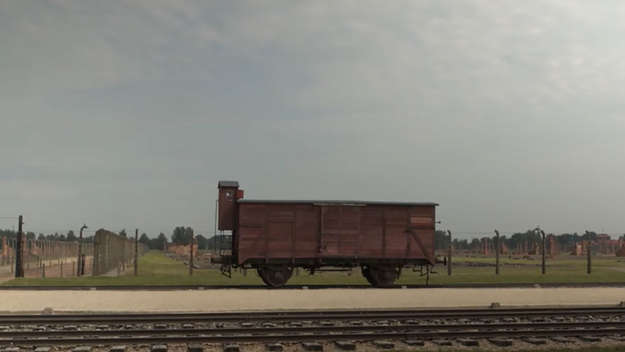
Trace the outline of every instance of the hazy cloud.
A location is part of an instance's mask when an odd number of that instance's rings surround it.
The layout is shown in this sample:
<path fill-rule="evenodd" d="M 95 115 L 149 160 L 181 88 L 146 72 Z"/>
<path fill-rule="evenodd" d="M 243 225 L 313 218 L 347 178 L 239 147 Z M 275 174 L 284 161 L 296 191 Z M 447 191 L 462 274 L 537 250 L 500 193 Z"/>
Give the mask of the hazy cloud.
<path fill-rule="evenodd" d="M 548 1 L 523 3 L 516 1 L 270 2 L 134 1 L 0 1 L 0 105 L 3 111 L 0 132 L 0 216 L 24 213 L 33 231 L 61 231 L 83 224 L 114 229 L 141 227 L 153 235 L 160 231 L 169 233 L 175 224 L 190 225 L 204 233 L 212 231 L 217 179 L 239 179 L 248 197 L 419 200 L 440 202 L 441 226 L 459 231 L 522 230 L 539 224 L 549 231 L 582 231 L 588 228 L 615 233 L 624 232 L 619 211 L 624 208 L 625 122 L 621 88 L 625 82 L 625 43 L 621 38 L 625 6 L 622 2 Z"/>

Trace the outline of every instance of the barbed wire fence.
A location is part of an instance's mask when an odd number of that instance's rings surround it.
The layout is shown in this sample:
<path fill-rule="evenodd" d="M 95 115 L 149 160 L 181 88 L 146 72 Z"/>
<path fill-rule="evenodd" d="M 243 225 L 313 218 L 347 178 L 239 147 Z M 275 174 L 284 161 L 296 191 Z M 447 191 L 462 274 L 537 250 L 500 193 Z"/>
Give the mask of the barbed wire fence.
<path fill-rule="evenodd" d="M 495 268 L 494 275 L 500 275 L 500 255 L 507 255 L 509 259 L 535 260 L 541 258 L 540 271 L 543 276 L 547 273 L 547 257 L 551 260 L 563 256 L 571 256 L 586 260 L 586 274 L 590 275 L 592 271 L 592 258 L 599 255 L 605 258 L 625 256 L 625 234 L 618 232 L 573 231 L 558 234 L 547 233 L 538 226 L 534 228 L 524 232 L 518 231 L 456 231 L 457 234 L 465 235 L 458 239 L 453 239 L 454 233 L 448 229 L 444 231 L 437 229 L 438 234 L 444 233 L 444 248 L 435 244 L 435 248 L 445 256 L 444 264 L 447 268 L 447 275 L 452 276 L 452 266 L 457 265 L 452 258 L 457 254 L 472 257 L 480 257 L 493 259 L 495 263 L 480 263 L 488 265 L 492 264 Z M 504 245 L 505 240 L 511 240 L 517 235 L 521 235 L 520 242 L 516 241 L 516 248 L 508 248 Z M 561 246 L 558 239 L 568 236 L 569 246 Z M 463 245 L 464 249 L 454 248 L 459 245 Z"/>
<path fill-rule="evenodd" d="M 20 223 L 17 230 L 5 230 L 0 232 L 0 281 L 5 281 L 16 277 L 37 278 L 56 277 L 60 278 L 87 275 L 118 275 L 127 270 L 130 264 L 134 264 L 138 257 L 147 251 L 147 247 L 135 238 L 127 238 L 105 230 L 96 231 L 81 229 L 84 234 L 95 234 L 89 238 L 85 238 L 80 242 L 78 238 L 72 239 L 59 239 L 43 238 L 41 233 L 38 240 L 33 232 L 24 232 Z M 22 216 L 0 216 L 0 224 L 22 221 Z M 107 234 L 98 236 L 103 231 Z"/>

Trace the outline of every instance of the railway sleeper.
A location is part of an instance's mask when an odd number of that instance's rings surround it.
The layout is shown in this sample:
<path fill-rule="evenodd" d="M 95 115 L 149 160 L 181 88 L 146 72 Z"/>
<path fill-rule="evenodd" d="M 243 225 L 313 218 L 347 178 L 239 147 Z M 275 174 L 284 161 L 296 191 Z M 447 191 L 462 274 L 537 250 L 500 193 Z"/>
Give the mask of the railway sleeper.
<path fill-rule="evenodd" d="M 513 344 L 513 340 L 504 338 L 491 338 L 487 341 L 494 345 L 501 347 L 505 347 L 512 346 Z"/>
<path fill-rule="evenodd" d="M 150 349 L 151 352 L 167 352 L 168 350 L 168 349 L 167 345 L 159 344 L 157 345 L 152 345 Z"/>
<path fill-rule="evenodd" d="M 406 344 L 410 346 L 424 346 L 425 344 L 426 343 L 422 340 L 411 339 L 407 339 L 407 340 L 402 341 Z"/>
<path fill-rule="evenodd" d="M 553 336 L 549 338 L 554 342 L 559 343 L 573 343 L 576 342 L 572 339 L 567 337 L 557 336 Z"/>
<path fill-rule="evenodd" d="M 373 343 L 377 348 L 386 349 L 391 349 L 395 347 L 395 345 L 393 342 L 384 340 L 377 340 L 373 341 Z"/>
<path fill-rule="evenodd" d="M 192 344 L 187 346 L 187 352 L 203 352 L 204 350 L 204 349 L 203 345 L 199 344 Z"/>
<path fill-rule="evenodd" d="M 445 339 L 440 339 L 438 340 L 432 340 L 432 343 L 441 346 L 452 346 L 452 341 Z"/>
<path fill-rule="evenodd" d="M 278 343 L 271 343 L 266 345 L 266 349 L 271 352 L 279 352 L 283 351 L 284 348 L 282 344 Z"/>
<path fill-rule="evenodd" d="M 223 349 L 224 352 L 239 352 L 240 350 L 239 345 L 235 344 L 224 344 Z"/>
<path fill-rule="evenodd" d="M 351 351 L 356 350 L 356 346 L 354 342 L 348 341 L 342 341 L 338 340 L 340 341 L 335 341 L 335 344 L 339 349 L 344 350 Z"/>
<path fill-rule="evenodd" d="M 76 352 L 90 352 L 92 350 L 92 346 L 79 346 L 77 347 L 76 347 L 71 351 Z"/>
<path fill-rule="evenodd" d="M 583 342 L 600 342 L 601 340 L 601 338 L 597 336 L 585 335 L 581 335 L 576 337 Z"/>
<path fill-rule="evenodd" d="M 547 340 L 542 338 L 526 337 L 522 337 L 521 340 L 527 343 L 535 345 L 543 345 L 547 343 Z"/>
<path fill-rule="evenodd" d="M 319 344 L 321 343 L 311 342 L 303 342 L 302 345 L 303 348 L 308 351 L 323 351 L 323 345 Z"/>
<path fill-rule="evenodd" d="M 479 341 L 474 339 L 464 338 L 460 339 L 458 339 L 458 343 L 464 346 L 470 347 L 479 346 Z"/>

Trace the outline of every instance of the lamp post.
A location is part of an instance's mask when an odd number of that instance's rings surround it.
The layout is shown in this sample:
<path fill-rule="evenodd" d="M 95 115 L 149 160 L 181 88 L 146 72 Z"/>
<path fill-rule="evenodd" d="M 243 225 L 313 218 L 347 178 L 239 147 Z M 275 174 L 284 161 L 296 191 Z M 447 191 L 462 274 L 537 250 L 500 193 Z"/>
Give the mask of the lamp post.
<path fill-rule="evenodd" d="M 83 231 L 88 228 L 85 224 L 80 228 L 79 241 L 78 255 L 77 266 L 77 276 L 83 276 L 81 275 L 85 273 L 84 272 L 83 268 L 84 264 L 82 260 L 82 247 Z"/>

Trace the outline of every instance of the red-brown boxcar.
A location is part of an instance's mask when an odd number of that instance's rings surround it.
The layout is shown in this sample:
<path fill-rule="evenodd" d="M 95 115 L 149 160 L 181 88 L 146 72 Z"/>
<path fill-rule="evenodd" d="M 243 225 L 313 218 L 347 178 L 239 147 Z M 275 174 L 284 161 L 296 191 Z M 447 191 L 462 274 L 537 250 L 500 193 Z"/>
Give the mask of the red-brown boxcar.
<path fill-rule="evenodd" d="M 435 264 L 434 247 L 435 215 L 436 203 L 347 201 L 277 200 L 245 200 L 237 181 L 219 181 L 219 212 L 218 229 L 232 231 L 232 256 L 224 259 L 224 264 L 257 269 L 260 276 L 267 285 L 274 287 L 282 286 L 290 277 L 294 267 L 302 267 L 313 272 L 322 267 L 361 267 L 364 276 L 373 286 L 389 286 L 399 277 L 401 269 L 406 266 L 431 265 Z"/>

